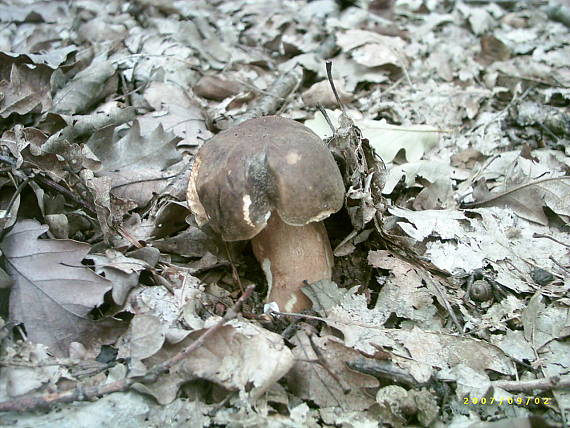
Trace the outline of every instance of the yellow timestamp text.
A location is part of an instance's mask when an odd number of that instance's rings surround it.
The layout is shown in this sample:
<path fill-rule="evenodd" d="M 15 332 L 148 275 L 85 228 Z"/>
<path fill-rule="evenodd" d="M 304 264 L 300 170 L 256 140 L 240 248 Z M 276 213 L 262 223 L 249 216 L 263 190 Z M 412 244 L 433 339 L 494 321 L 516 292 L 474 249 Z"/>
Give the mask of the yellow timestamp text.
<path fill-rule="evenodd" d="M 519 397 L 498 398 L 490 397 L 492 398 L 480 397 L 464 397 L 464 403 L 462 404 L 469 405 L 516 405 L 520 406 L 539 405 L 543 405 L 552 406 L 552 398 L 548 397 L 525 397 L 517 396 Z"/>

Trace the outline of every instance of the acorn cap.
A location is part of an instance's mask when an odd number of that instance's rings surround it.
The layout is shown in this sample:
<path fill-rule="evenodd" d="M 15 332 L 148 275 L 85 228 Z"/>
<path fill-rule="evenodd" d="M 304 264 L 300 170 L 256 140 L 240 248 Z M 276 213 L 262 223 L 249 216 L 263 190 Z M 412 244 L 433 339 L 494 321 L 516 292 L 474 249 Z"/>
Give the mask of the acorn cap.
<path fill-rule="evenodd" d="M 225 241 L 248 240 L 258 234 L 265 226 L 272 212 L 276 211 L 282 220 L 289 225 L 301 226 L 311 222 L 323 220 L 342 207 L 345 193 L 341 174 L 329 150 L 315 133 L 303 125 L 293 120 L 274 116 L 267 116 L 246 121 L 217 135 L 203 145 L 196 156 L 188 188 L 188 202 L 200 225 L 209 221 L 213 229 L 219 232 Z"/>

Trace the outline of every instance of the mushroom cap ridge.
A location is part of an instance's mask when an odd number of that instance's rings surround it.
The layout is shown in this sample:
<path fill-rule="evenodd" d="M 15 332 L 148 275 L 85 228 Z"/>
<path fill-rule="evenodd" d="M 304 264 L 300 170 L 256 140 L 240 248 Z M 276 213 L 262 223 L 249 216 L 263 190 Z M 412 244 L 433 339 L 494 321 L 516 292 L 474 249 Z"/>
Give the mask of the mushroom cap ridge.
<path fill-rule="evenodd" d="M 217 135 L 203 145 L 197 154 L 190 180 L 188 195 L 191 207 L 200 218 L 206 216 L 213 229 L 219 232 L 225 241 L 247 240 L 258 234 L 265 226 L 272 212 L 276 211 L 284 222 L 290 225 L 301 226 L 311 222 L 322 220 L 342 207 L 344 199 L 344 186 L 341 174 L 329 150 L 314 132 L 296 121 L 276 116 L 267 116 L 246 121 Z"/>

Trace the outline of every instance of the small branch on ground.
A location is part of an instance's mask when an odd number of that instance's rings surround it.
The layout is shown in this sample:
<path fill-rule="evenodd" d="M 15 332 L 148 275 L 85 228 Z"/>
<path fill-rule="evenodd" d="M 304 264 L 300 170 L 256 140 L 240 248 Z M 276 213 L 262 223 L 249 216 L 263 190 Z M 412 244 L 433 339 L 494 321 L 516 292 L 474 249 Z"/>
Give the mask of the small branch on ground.
<path fill-rule="evenodd" d="M 226 313 L 223 318 L 204 332 L 199 338 L 173 357 L 151 368 L 142 376 L 122 379 L 108 384 L 104 384 L 88 387 L 79 386 L 63 392 L 40 394 L 32 394 L 18 397 L 8 401 L 0 402 L 0 412 L 15 411 L 25 411 L 49 408 L 53 405 L 78 401 L 89 401 L 111 393 L 126 391 L 135 383 L 151 383 L 157 380 L 159 376 L 165 373 L 200 347 L 212 336 L 217 332 L 228 322 L 238 316 L 241 306 L 252 294 L 255 286 L 251 285 Z"/>
<path fill-rule="evenodd" d="M 282 75 L 266 90 L 267 94 L 252 103 L 248 108 L 247 112 L 242 115 L 237 117 L 233 124 L 235 125 L 249 119 L 275 114 L 286 104 L 287 99 L 298 87 L 302 80 L 302 72 L 299 66 L 296 66 Z"/>
<path fill-rule="evenodd" d="M 519 381 L 510 381 L 502 380 L 492 381 L 491 383 L 493 387 L 497 387 L 512 392 L 527 392 L 535 390 L 540 390 L 544 391 L 562 388 L 570 388 L 570 376 L 553 376 L 551 377 L 538 379 Z"/>

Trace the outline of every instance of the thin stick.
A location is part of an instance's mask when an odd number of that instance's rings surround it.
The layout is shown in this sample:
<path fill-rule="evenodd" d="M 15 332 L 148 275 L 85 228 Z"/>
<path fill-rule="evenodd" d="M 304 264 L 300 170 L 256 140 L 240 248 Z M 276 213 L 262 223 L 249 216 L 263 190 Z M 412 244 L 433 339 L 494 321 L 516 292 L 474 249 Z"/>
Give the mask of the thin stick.
<path fill-rule="evenodd" d="M 560 176 L 558 177 L 551 177 L 543 179 L 536 180 L 519 185 L 502 192 L 495 194 L 491 194 L 491 196 L 486 199 L 481 201 L 464 204 L 462 208 L 471 208 L 478 207 L 496 200 L 507 195 L 514 193 L 522 189 L 547 182 L 556 181 L 570 180 L 570 176 Z"/>
<path fill-rule="evenodd" d="M 243 293 L 244 291 L 237 269 L 233 261 L 233 260 L 228 242 L 224 241 L 224 245 L 227 257 L 230 263 L 231 268 L 232 272 L 232 280 L 234 281 L 234 285 L 236 284 L 238 285 L 241 292 Z"/>
<path fill-rule="evenodd" d="M 77 386 L 73 389 L 58 393 L 34 394 L 18 397 L 8 401 L 0 402 L 0 411 L 25 411 L 43 408 L 48 408 L 56 404 L 93 400 L 101 396 L 130 389 L 134 383 L 150 383 L 156 380 L 161 375 L 167 372 L 175 365 L 200 347 L 229 321 L 237 317 L 241 306 L 252 294 L 255 286 L 251 284 L 245 292 L 217 323 L 206 330 L 199 338 L 173 357 L 151 368 L 143 375 L 139 377 L 125 378 L 115 382 L 88 387 Z"/>
<path fill-rule="evenodd" d="M 555 259 L 554 258 L 553 256 L 549 256 L 549 259 L 557 266 L 563 271 L 565 272 L 565 273 L 570 275 L 570 271 L 564 266 Z M 560 277 L 562 276 L 558 275 L 556 275 Z"/>
<path fill-rule="evenodd" d="M 551 236 L 544 234 L 535 232 L 532 236 L 534 238 L 544 238 L 549 239 L 555 242 L 568 248 L 570 248 L 570 244 L 565 243 Z"/>
<path fill-rule="evenodd" d="M 149 178 L 131 181 L 124 183 L 112 186 L 111 189 L 112 190 L 126 186 L 141 183 L 156 181 L 160 181 L 169 179 L 174 178 L 178 176 L 178 174 L 173 174 L 175 175 L 171 175 L 162 177 Z"/>
<path fill-rule="evenodd" d="M 47 177 L 41 175 L 37 175 L 33 178 L 37 181 L 61 193 L 65 196 L 81 206 L 90 214 L 95 215 L 96 213 L 95 207 L 89 202 L 84 200 L 76 194 L 70 191 L 63 186 Z"/>
<path fill-rule="evenodd" d="M 13 194 L 10 199 L 6 208 L 5 207 L 6 216 L 8 216 L 18 196 L 22 191 L 29 181 L 29 177 L 26 177 L 18 186 Z"/>
<path fill-rule="evenodd" d="M 346 110 L 339 96 L 335 86 L 334 83 L 332 75 L 332 61 L 328 60 L 327 62 L 326 60 L 326 67 L 327 77 L 332 90 L 338 104 L 342 112 L 346 115 Z"/>
<path fill-rule="evenodd" d="M 513 381 L 499 380 L 491 382 L 492 386 L 511 391 L 526 392 L 534 390 L 549 390 L 553 389 L 566 388 L 570 387 L 570 376 L 551 376 L 553 377 L 521 381 Z"/>

